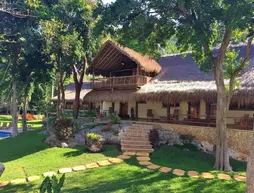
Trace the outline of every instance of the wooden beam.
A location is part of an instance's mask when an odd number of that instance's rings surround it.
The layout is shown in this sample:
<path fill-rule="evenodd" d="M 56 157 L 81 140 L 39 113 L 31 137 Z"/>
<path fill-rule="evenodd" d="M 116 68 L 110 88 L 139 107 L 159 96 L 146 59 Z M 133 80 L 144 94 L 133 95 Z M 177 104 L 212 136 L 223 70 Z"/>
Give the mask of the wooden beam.
<path fill-rule="evenodd" d="M 111 59 L 112 58 L 108 56 L 114 55 L 112 56 L 116 57 L 114 56 L 119 54 L 116 49 L 112 48 L 114 49 L 111 49 L 99 59 L 99 62 L 95 64 L 97 65 L 94 65 L 98 67 L 102 64 L 101 68 L 104 68 L 109 64 L 105 62 L 107 62 L 107 61 Z"/>

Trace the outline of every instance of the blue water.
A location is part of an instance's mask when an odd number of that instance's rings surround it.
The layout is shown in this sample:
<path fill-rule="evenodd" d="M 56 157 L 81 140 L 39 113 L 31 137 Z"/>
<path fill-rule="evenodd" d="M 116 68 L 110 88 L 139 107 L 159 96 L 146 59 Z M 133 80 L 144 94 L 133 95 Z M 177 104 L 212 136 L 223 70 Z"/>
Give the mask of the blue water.
<path fill-rule="evenodd" d="M 8 137 L 11 136 L 11 133 L 7 132 L 0 132 L 0 138 Z"/>

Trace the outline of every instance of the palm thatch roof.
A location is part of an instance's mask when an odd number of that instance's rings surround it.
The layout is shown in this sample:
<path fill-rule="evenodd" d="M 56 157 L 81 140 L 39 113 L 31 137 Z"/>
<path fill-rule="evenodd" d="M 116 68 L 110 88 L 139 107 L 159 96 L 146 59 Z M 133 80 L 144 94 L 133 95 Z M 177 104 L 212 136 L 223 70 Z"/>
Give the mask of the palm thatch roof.
<path fill-rule="evenodd" d="M 73 83 L 68 84 L 65 88 L 65 101 L 68 102 L 73 102 L 75 98 L 75 84 Z M 82 88 L 80 94 L 80 101 L 83 101 L 83 99 L 88 93 L 92 91 L 91 86 L 91 82 L 84 82 L 82 86 Z M 57 96 L 56 96 L 51 99 L 53 101 L 57 101 Z"/>
<path fill-rule="evenodd" d="M 113 101 L 119 101 L 126 102 L 132 99 L 132 97 L 135 93 L 137 91 L 133 90 L 115 90 L 113 91 L 109 90 L 106 90 L 102 91 L 93 91 L 84 96 L 84 101 L 93 102 Z"/>
<path fill-rule="evenodd" d="M 161 67 L 154 59 L 149 56 L 145 55 L 143 55 L 129 48 L 122 46 L 115 42 L 110 40 L 108 40 L 102 47 L 97 55 L 92 62 L 91 67 L 96 75 L 101 75 L 108 76 L 109 73 L 115 71 L 119 71 L 125 69 L 130 69 L 137 68 L 138 65 L 142 70 L 143 70 L 147 72 L 153 72 L 158 73 L 161 71 Z"/>
<path fill-rule="evenodd" d="M 138 91 L 132 96 L 134 100 L 158 101 L 171 102 L 179 102 L 184 100 L 191 101 L 198 101 L 202 99 L 209 101 L 216 101 L 216 87 L 213 75 L 212 73 L 207 73 L 201 72 L 197 65 L 191 58 L 191 53 L 189 53 L 184 59 L 182 54 L 173 55 L 164 57 L 161 58 L 160 63 L 163 69 L 162 72 L 149 83 L 145 85 Z M 254 55 L 253 51 L 250 57 L 249 65 L 238 78 L 238 80 L 241 86 L 232 99 L 233 102 L 238 102 L 240 105 L 254 103 Z M 239 52 L 239 56 L 243 57 L 245 54 L 246 45 L 239 45 L 234 47 Z M 252 50 L 254 51 L 254 46 L 252 46 Z"/>

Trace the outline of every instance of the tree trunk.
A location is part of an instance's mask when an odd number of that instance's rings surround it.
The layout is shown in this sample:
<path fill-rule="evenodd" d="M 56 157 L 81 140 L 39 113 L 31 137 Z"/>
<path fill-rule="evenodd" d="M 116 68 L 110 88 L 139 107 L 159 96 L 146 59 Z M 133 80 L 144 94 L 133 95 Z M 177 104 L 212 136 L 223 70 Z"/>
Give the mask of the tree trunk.
<path fill-rule="evenodd" d="M 75 98 L 74 102 L 73 117 L 75 119 L 77 119 L 79 114 L 79 106 L 80 106 L 79 102 L 80 98 L 80 94 L 82 87 L 83 83 L 84 75 L 86 72 L 86 63 L 87 61 L 85 56 L 84 58 L 83 69 L 82 69 L 79 79 L 78 78 L 78 73 L 77 69 L 75 65 L 73 65 L 73 75 L 75 86 Z"/>
<path fill-rule="evenodd" d="M 79 112 L 79 108 L 80 104 L 79 103 L 80 97 L 81 87 L 77 87 L 79 88 L 76 87 L 76 92 L 75 96 L 73 114 L 73 118 L 76 119 L 78 118 Z"/>
<path fill-rule="evenodd" d="M 18 125 L 17 127 L 18 120 L 18 116 L 17 111 L 18 113 L 17 100 L 17 87 L 15 78 L 13 78 L 12 87 L 12 136 L 17 136 L 18 134 Z"/>
<path fill-rule="evenodd" d="M 65 104 L 65 97 L 64 86 L 63 77 L 63 73 L 61 69 L 60 71 L 60 75 L 59 86 L 61 98 L 60 96 L 61 100 L 60 101 L 60 110 L 62 116 L 64 114 Z"/>
<path fill-rule="evenodd" d="M 248 161 L 247 170 L 247 174 L 246 189 L 246 193 L 253 193 L 254 191 L 254 134 L 253 137 L 251 147 L 249 154 Z"/>
<path fill-rule="evenodd" d="M 57 80 L 57 98 L 56 111 L 57 119 L 60 118 L 61 114 L 61 110 L 59 109 L 61 109 L 60 104 L 61 106 L 61 96 L 60 91 L 59 80 Z"/>
<path fill-rule="evenodd" d="M 222 65 L 218 64 L 217 67 L 215 74 L 216 83 L 217 89 L 217 100 L 216 121 L 216 159 L 215 163 L 214 168 L 218 170 L 231 171 L 232 171 L 229 161 L 228 146 L 227 128 L 226 121 L 227 113 L 228 111 L 231 98 L 226 96 L 226 90 L 224 82 L 224 77 L 223 72 Z"/>
<path fill-rule="evenodd" d="M 27 131 L 27 121 L 26 117 L 27 115 L 28 99 L 28 94 L 29 86 L 26 86 L 25 90 L 24 91 L 24 99 L 23 103 L 24 103 L 23 107 L 22 118 L 22 127 L 23 131 Z"/>

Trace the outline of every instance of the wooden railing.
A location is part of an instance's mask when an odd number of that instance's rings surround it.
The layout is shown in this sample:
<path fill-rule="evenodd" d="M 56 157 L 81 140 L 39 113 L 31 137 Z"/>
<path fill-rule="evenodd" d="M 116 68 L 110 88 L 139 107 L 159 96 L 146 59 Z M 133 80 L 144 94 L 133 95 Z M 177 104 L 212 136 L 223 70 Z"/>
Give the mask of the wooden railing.
<path fill-rule="evenodd" d="M 92 88 L 95 89 L 104 89 L 119 88 L 123 88 L 121 89 L 128 88 L 135 88 L 141 86 L 142 86 L 148 82 L 148 77 L 140 75 L 135 75 L 133 76 L 128 76 L 114 77 L 99 79 L 93 81 L 92 84 Z"/>

